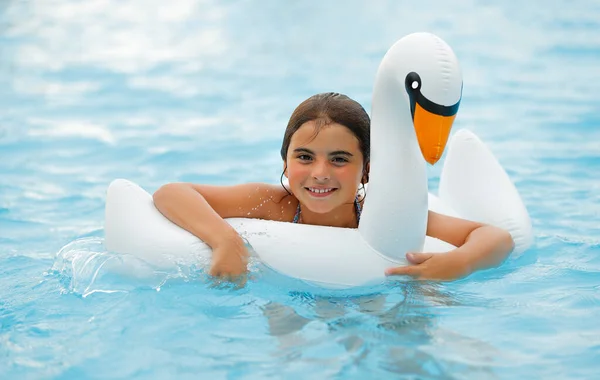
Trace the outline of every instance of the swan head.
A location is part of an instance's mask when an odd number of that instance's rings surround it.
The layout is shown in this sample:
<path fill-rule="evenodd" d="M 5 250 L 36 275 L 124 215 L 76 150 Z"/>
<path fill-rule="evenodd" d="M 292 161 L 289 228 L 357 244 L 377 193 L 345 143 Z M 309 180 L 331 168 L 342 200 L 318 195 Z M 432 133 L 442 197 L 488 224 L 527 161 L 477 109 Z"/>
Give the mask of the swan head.
<path fill-rule="evenodd" d="M 443 153 L 455 118 L 457 113 L 462 95 L 462 73 L 456 57 L 451 48 L 441 38 L 429 33 L 416 33 L 407 36 L 398 41 L 390 50 L 394 62 L 398 62 L 395 78 L 404 84 L 416 135 L 422 155 L 426 161 L 433 165 L 440 159 Z"/>

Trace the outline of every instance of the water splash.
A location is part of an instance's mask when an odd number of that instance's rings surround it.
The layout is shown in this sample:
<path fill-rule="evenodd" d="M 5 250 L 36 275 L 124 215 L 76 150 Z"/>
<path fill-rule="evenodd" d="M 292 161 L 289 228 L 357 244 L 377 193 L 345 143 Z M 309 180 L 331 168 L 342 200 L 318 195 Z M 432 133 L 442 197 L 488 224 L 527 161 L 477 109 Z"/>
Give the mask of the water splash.
<path fill-rule="evenodd" d="M 109 252 L 104 246 L 104 239 L 99 237 L 85 237 L 73 241 L 62 247 L 56 255 L 52 268 L 47 275 L 59 275 L 64 293 L 72 293 L 86 297 L 97 292 L 104 293 L 128 292 L 138 288 L 149 287 L 159 291 L 166 282 L 171 280 L 194 281 L 205 283 L 212 287 L 228 287 L 225 283 L 210 277 L 206 272 L 210 265 L 210 258 L 199 258 L 197 263 L 192 265 L 180 263 L 176 263 L 173 270 L 159 270 L 143 260 L 132 255 Z M 262 266 L 251 246 L 245 241 L 251 255 L 248 264 L 248 271 L 252 280 L 262 274 Z"/>
<path fill-rule="evenodd" d="M 180 268 L 175 272 L 158 271 L 149 264 L 131 255 L 116 254 L 105 249 L 102 238 L 94 237 L 88 237 L 75 240 L 64 246 L 57 254 L 49 274 L 55 274 L 60 277 L 64 292 L 77 294 L 86 297 L 91 294 L 99 292 L 105 293 L 126 292 L 141 287 L 151 287 L 157 290 L 170 278 L 189 278 L 196 268 Z"/>

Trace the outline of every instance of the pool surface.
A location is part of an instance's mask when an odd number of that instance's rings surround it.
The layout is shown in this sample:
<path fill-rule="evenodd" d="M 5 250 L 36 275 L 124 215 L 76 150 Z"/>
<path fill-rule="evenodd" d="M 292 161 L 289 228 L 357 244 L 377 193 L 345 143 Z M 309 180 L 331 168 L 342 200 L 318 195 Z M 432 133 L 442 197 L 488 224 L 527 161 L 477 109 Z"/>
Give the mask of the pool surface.
<path fill-rule="evenodd" d="M 509 2 L 503 1 L 328 1 L 216 1 L 100 0 L 14 1 L 0 3 L 0 378 L 5 379 L 267 379 L 385 379 L 515 379 L 519 378 L 594 379 L 600 371 L 600 131 L 600 3 L 594 0 Z M 200 265 L 136 278 L 118 276 L 105 268 L 125 259 L 103 249 L 104 202 L 107 185 L 115 178 L 128 178 L 151 192 L 173 180 L 224 185 L 250 181 L 278 182 L 282 167 L 279 150 L 286 122 L 296 105 L 315 92 L 337 91 L 355 98 L 369 110 L 374 76 L 383 54 L 397 39 L 414 31 L 434 31 L 451 45 L 460 60 L 464 76 L 464 94 L 454 129 L 470 128 L 489 145 L 518 188 L 532 218 L 536 239 L 531 249 L 498 267 L 452 283 L 389 282 L 369 295 L 322 296 L 312 292 L 291 291 L 295 282 L 252 262 L 250 282 L 242 289 L 211 285 Z M 436 193 L 441 165 L 429 169 L 430 189 Z"/>

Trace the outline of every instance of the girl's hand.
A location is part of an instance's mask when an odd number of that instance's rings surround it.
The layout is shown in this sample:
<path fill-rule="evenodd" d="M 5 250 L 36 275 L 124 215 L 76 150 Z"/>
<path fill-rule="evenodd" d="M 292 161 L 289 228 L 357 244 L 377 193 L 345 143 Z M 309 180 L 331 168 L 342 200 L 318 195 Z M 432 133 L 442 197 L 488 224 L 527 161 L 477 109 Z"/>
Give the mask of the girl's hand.
<path fill-rule="evenodd" d="M 465 277 L 471 273 L 470 265 L 462 257 L 462 255 L 453 254 L 453 251 L 443 253 L 407 253 L 406 258 L 412 265 L 386 269 L 385 275 L 405 275 L 410 276 L 418 280 L 434 280 L 449 281 L 459 279 Z"/>
<path fill-rule="evenodd" d="M 245 276 L 247 268 L 249 253 L 245 245 L 243 239 L 236 234 L 223 240 L 213 247 L 211 267 L 209 271 L 209 275 L 214 276 L 226 281 L 235 282 L 243 286 L 245 282 Z"/>

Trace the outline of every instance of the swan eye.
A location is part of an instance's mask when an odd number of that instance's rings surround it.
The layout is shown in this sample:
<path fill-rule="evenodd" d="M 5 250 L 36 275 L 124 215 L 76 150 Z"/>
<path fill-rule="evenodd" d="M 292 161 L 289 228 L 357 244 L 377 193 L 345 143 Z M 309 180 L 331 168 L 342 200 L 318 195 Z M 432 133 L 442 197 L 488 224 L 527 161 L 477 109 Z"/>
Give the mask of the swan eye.
<path fill-rule="evenodd" d="M 419 75 L 415 72 L 412 72 L 408 73 L 405 79 L 405 86 L 407 91 L 410 92 L 414 92 L 420 89 L 421 85 L 421 79 Z"/>

